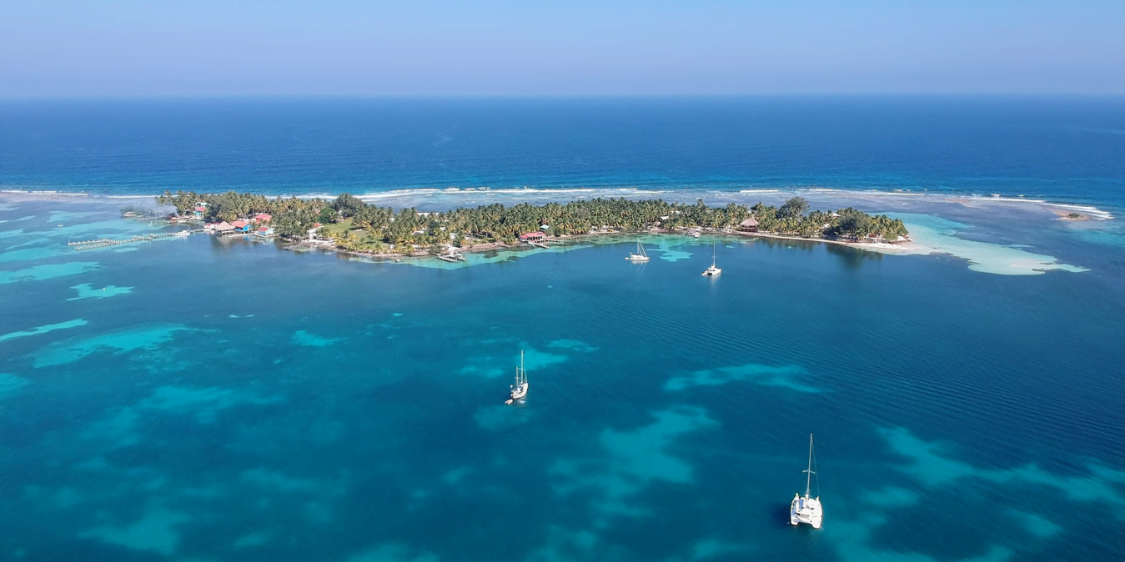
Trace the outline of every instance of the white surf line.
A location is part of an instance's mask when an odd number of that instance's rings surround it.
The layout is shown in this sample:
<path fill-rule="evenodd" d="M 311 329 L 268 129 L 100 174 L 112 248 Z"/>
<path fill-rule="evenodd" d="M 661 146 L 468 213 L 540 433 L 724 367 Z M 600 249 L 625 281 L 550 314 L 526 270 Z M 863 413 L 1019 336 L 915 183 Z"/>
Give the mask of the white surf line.
<path fill-rule="evenodd" d="M 1078 211 L 1089 214 L 1090 215 L 1097 220 L 1113 220 L 1114 216 L 1110 212 L 1099 209 L 1097 207 L 1073 204 L 1047 203 L 1048 206 L 1056 207 L 1062 209 Z"/>
<path fill-rule="evenodd" d="M 986 203 L 1025 203 L 1076 211 L 1088 214 L 1097 220 L 1114 220 L 1115 216 L 1110 212 L 1094 206 L 1063 202 L 1055 202 L 1045 199 L 978 194 L 962 194 L 929 191 L 832 188 L 816 187 L 744 189 L 736 191 L 712 190 L 707 193 L 718 196 L 789 193 L 802 194 L 832 195 L 842 198 L 929 198 L 940 201 Z M 596 196 L 641 197 L 681 192 L 688 193 L 693 189 L 648 189 L 633 187 L 567 188 L 554 188 L 510 187 L 496 188 L 482 186 L 476 187 L 413 188 L 364 193 L 353 196 L 365 202 L 422 196 L 510 196 L 517 195 L 540 196 L 571 196 L 575 195 Z M 67 197 L 97 199 L 153 199 L 162 194 L 103 195 L 80 191 L 13 189 L 0 189 L 0 194 L 7 194 L 31 196 Z M 307 193 L 303 194 L 259 194 L 270 199 L 294 197 L 301 200 L 331 200 L 339 196 L 329 193 Z"/>

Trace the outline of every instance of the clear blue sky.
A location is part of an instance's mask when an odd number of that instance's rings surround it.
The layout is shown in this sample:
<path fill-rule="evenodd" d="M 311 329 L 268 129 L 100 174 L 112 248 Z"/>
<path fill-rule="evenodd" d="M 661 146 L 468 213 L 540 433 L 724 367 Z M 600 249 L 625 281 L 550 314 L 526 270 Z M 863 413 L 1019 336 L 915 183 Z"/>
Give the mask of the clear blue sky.
<path fill-rule="evenodd" d="M 1040 93 L 1125 94 L 1125 1 L 958 0 L 716 1 L 427 1 L 196 1 L 0 0 L 0 96 L 307 95 L 585 95 L 824 93 Z"/>

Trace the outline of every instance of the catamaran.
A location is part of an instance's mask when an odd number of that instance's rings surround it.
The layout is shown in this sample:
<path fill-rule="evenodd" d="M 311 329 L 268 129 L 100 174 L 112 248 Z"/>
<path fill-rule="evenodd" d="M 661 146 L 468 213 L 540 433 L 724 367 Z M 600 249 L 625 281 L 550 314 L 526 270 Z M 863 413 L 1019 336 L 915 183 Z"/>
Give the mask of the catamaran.
<path fill-rule="evenodd" d="M 647 255 L 642 243 L 638 241 L 637 246 L 637 253 L 633 253 L 629 255 L 628 260 L 633 263 L 644 263 L 648 262 L 650 258 Z"/>
<path fill-rule="evenodd" d="M 716 263 L 715 245 L 713 243 L 713 262 L 710 267 L 705 270 L 702 275 L 707 276 L 715 277 L 721 275 L 722 271 L 721 268 L 717 268 Z"/>
<path fill-rule="evenodd" d="M 813 437 L 810 433 L 810 444 L 808 469 L 804 471 L 807 475 L 806 493 L 802 497 L 798 492 L 791 502 L 790 519 L 790 524 L 796 526 L 802 523 L 808 524 L 817 529 L 821 528 L 823 515 L 822 506 L 819 497 L 819 483 L 818 487 L 818 496 L 814 498 L 810 496 L 811 486 L 811 476 L 816 474 L 813 468 Z"/>
<path fill-rule="evenodd" d="M 524 398 L 528 391 L 528 384 L 524 367 L 524 354 L 521 349 L 521 359 L 520 366 L 516 368 L 515 382 L 511 386 L 510 397 L 504 404 L 511 404 L 516 400 Z"/>

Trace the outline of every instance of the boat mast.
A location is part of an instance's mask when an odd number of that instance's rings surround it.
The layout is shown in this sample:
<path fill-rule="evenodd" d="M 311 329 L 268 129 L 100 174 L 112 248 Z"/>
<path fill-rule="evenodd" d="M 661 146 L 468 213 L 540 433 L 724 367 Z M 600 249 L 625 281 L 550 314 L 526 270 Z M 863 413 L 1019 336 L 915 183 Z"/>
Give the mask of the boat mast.
<path fill-rule="evenodd" d="M 521 350 L 521 361 L 520 370 L 521 378 L 517 382 L 517 384 L 522 384 L 526 379 L 524 364 L 524 352 L 525 351 Z"/>
<path fill-rule="evenodd" d="M 712 267 L 716 267 L 716 243 L 713 242 L 713 260 Z"/>
<path fill-rule="evenodd" d="M 805 472 L 807 473 L 807 481 L 806 492 L 805 497 L 808 498 L 810 493 L 811 487 L 811 475 L 814 473 L 811 469 L 812 454 L 813 446 L 813 434 L 810 433 L 810 442 L 809 463 L 808 468 Z"/>

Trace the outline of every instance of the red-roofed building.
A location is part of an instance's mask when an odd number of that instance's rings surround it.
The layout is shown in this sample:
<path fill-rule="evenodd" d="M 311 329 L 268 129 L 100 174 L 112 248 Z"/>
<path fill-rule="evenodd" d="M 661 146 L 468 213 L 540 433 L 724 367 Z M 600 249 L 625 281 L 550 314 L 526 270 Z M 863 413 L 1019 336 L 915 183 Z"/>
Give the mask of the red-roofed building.
<path fill-rule="evenodd" d="M 249 222 L 245 220 L 237 220 L 231 223 L 231 224 L 237 231 L 242 232 L 248 232 L 251 230 L 251 226 Z"/>
<path fill-rule="evenodd" d="M 546 238 L 546 234 L 541 231 L 535 231 L 522 234 L 519 237 L 521 241 L 537 241 L 542 240 Z"/>
<path fill-rule="evenodd" d="M 260 213 L 255 216 L 254 219 L 257 222 L 261 223 L 268 222 L 272 220 L 272 215 L 265 213 Z"/>

